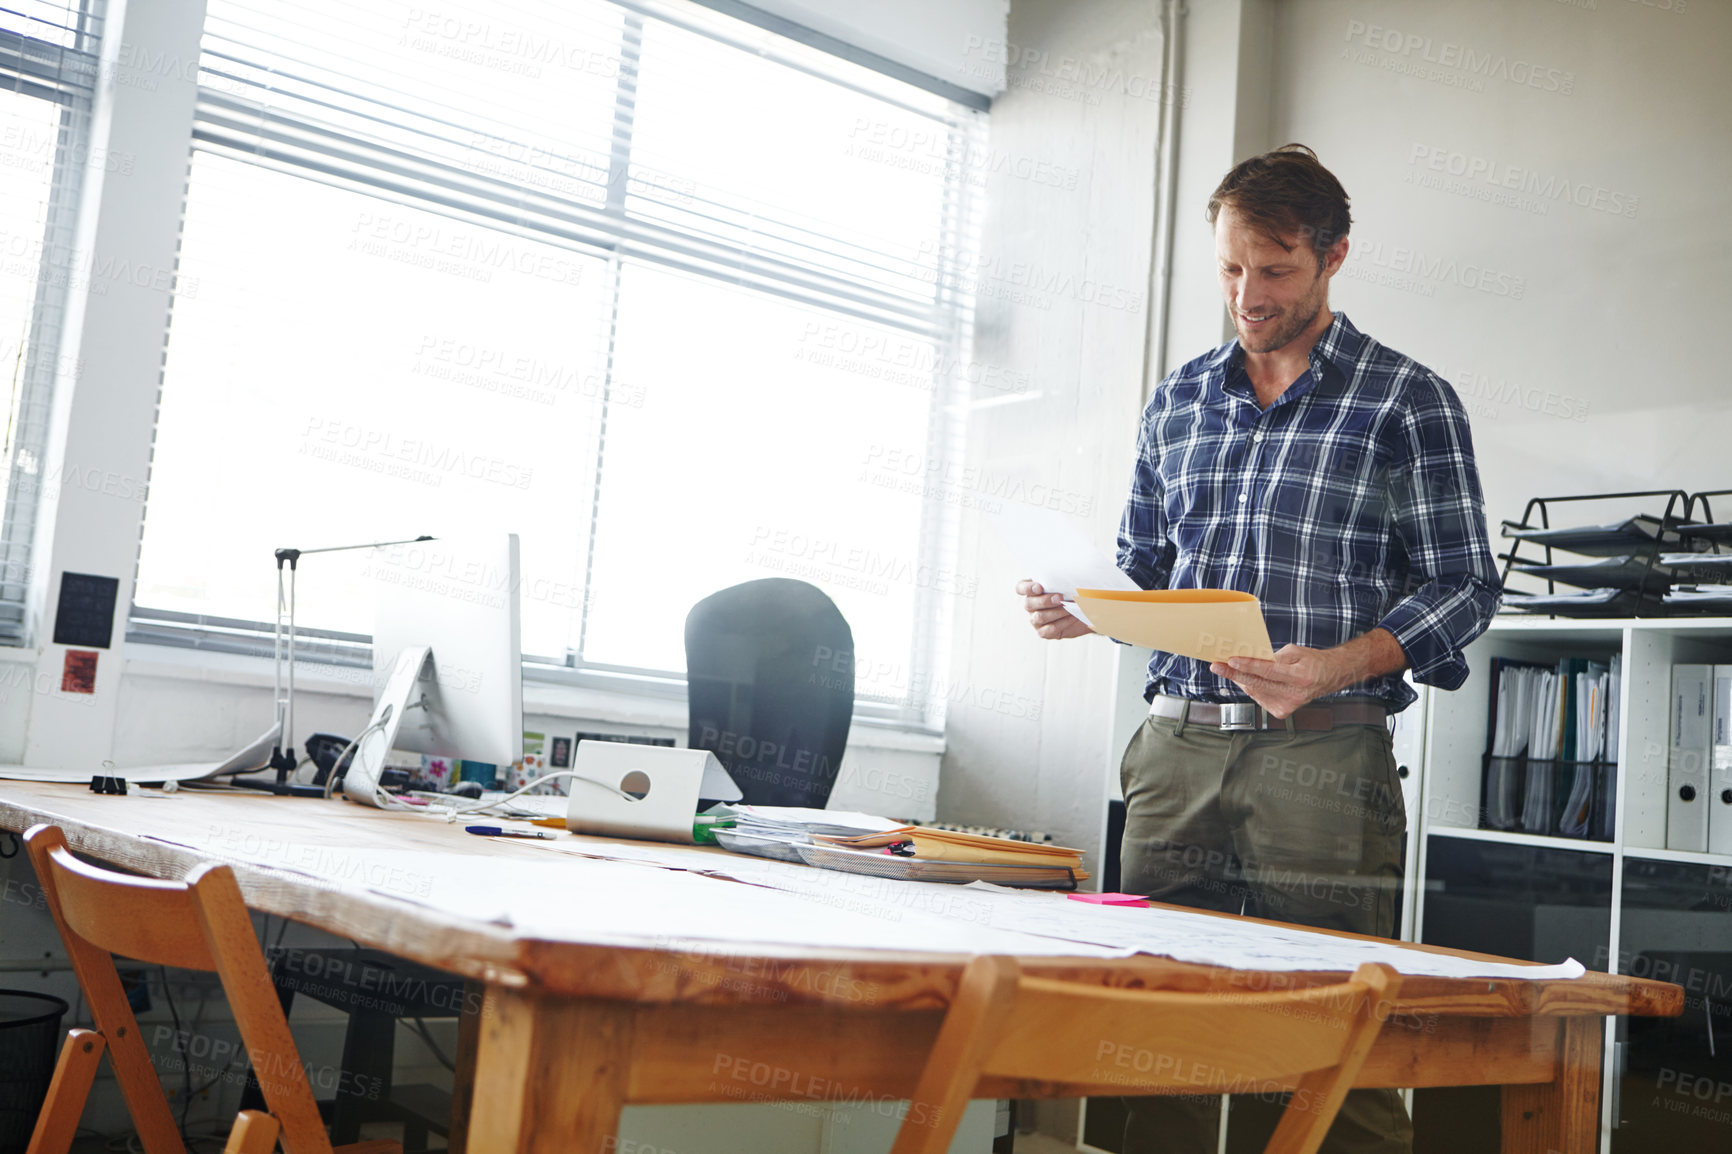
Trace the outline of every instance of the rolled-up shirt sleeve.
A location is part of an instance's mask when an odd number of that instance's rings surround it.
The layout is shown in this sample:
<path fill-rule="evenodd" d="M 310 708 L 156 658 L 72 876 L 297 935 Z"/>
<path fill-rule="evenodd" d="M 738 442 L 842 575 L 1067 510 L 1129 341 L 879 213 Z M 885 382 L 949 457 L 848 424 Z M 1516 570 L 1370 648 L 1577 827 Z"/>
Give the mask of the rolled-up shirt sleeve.
<path fill-rule="evenodd" d="M 1411 400 L 1401 421 L 1389 484 L 1394 543 L 1405 555 L 1407 592 L 1377 623 L 1399 641 L 1417 682 L 1445 689 L 1459 688 L 1469 673 L 1462 650 L 1488 627 L 1501 602 L 1500 581 L 1486 532 L 1483 498 L 1466 413 L 1452 389 L 1433 374 L 1411 386 Z"/>
<path fill-rule="evenodd" d="M 1165 513 L 1157 470 L 1149 415 L 1145 416 L 1140 426 L 1128 499 L 1120 523 L 1116 561 L 1118 567 L 1142 589 L 1161 589 L 1167 587 L 1174 562 L 1175 550 L 1168 537 Z"/>

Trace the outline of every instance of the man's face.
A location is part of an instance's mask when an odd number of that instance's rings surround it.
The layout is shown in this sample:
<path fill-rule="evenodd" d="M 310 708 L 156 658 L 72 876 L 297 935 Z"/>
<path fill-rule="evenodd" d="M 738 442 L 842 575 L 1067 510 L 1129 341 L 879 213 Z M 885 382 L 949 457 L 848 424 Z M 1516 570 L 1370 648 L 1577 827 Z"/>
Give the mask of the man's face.
<path fill-rule="evenodd" d="M 1224 299 L 1242 347 L 1249 353 L 1275 353 L 1300 338 L 1327 307 L 1328 282 L 1346 255 L 1347 239 L 1342 237 L 1326 253 L 1321 271 L 1311 243 L 1299 237 L 1285 237 L 1293 247 L 1289 250 L 1246 221 L 1232 205 L 1222 206 L 1215 227 L 1218 268 Z"/>

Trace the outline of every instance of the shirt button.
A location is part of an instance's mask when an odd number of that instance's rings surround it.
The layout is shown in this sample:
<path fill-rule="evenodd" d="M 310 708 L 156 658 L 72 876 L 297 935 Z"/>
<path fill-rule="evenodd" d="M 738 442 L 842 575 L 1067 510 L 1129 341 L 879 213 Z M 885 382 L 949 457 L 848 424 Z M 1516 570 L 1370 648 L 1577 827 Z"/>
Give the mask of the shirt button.
<path fill-rule="evenodd" d="M 1245 503 L 1248 499 L 1247 493 L 1240 493 L 1237 500 L 1241 503 Z"/>
<path fill-rule="evenodd" d="M 1253 437 L 1254 441 L 1261 442 L 1264 438 L 1264 432 L 1259 430 L 1260 431 L 1255 432 Z"/>

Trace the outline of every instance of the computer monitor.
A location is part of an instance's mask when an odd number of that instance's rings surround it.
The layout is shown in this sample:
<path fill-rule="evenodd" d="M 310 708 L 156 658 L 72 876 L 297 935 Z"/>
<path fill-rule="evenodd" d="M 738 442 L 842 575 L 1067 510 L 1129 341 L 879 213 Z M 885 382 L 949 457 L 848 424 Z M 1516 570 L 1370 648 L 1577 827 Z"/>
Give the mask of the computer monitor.
<path fill-rule="evenodd" d="M 444 538 L 381 549 L 370 570 L 378 585 L 373 647 L 376 688 L 374 718 L 357 746 L 344 787 L 347 797 L 368 804 L 378 804 L 378 784 L 386 753 L 393 749 L 506 765 L 522 757 L 519 537 L 503 533 L 470 538 Z"/>

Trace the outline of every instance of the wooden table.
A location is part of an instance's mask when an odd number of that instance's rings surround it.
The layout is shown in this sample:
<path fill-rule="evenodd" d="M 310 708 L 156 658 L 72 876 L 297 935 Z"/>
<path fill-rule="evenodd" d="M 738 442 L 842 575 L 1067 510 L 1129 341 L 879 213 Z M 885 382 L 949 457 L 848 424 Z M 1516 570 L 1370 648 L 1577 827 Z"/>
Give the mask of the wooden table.
<path fill-rule="evenodd" d="M 555 942 L 452 916 L 381 892 L 340 889 L 302 873 L 243 863 L 235 868 L 247 904 L 476 981 L 485 990 L 481 1013 L 464 1016 L 459 1055 L 474 1068 L 473 1105 L 460 1092 L 454 1137 L 467 1110 L 469 1152 L 605 1152 L 624 1104 L 792 1100 L 896 1101 L 908 1097 L 967 958 L 961 954 L 762 946 L 695 949 L 685 940 L 622 945 L 604 926 L 578 927 Z M 1503 1150 L 1510 1154 L 1587 1154 L 1596 1147 L 1604 1015 L 1675 1016 L 1683 1009 L 1683 991 L 1667 983 L 1591 972 L 1581 979 L 1531 981 L 1410 977 L 1356 1084 L 1375 1088 L 1502 1084 Z M 455 827 L 343 803 L 219 793 L 158 799 L 94 795 L 83 787 L 0 781 L 0 828 L 21 831 L 40 821 L 58 824 L 78 852 L 149 875 L 177 878 L 210 856 L 233 857 L 200 841 L 237 830 L 300 844 L 441 851 L 460 870 L 466 854 L 546 862 L 545 849 L 472 837 Z M 1022 964 L 1030 973 L 1123 987 L 1203 991 L 1281 988 L 1340 981 L 1341 972 L 1261 974 L 1143 956 L 1127 959 L 1029 957 Z M 981 1085 L 980 1097 L 1066 1097 L 1121 1094 L 1121 1086 L 996 1081 Z"/>

